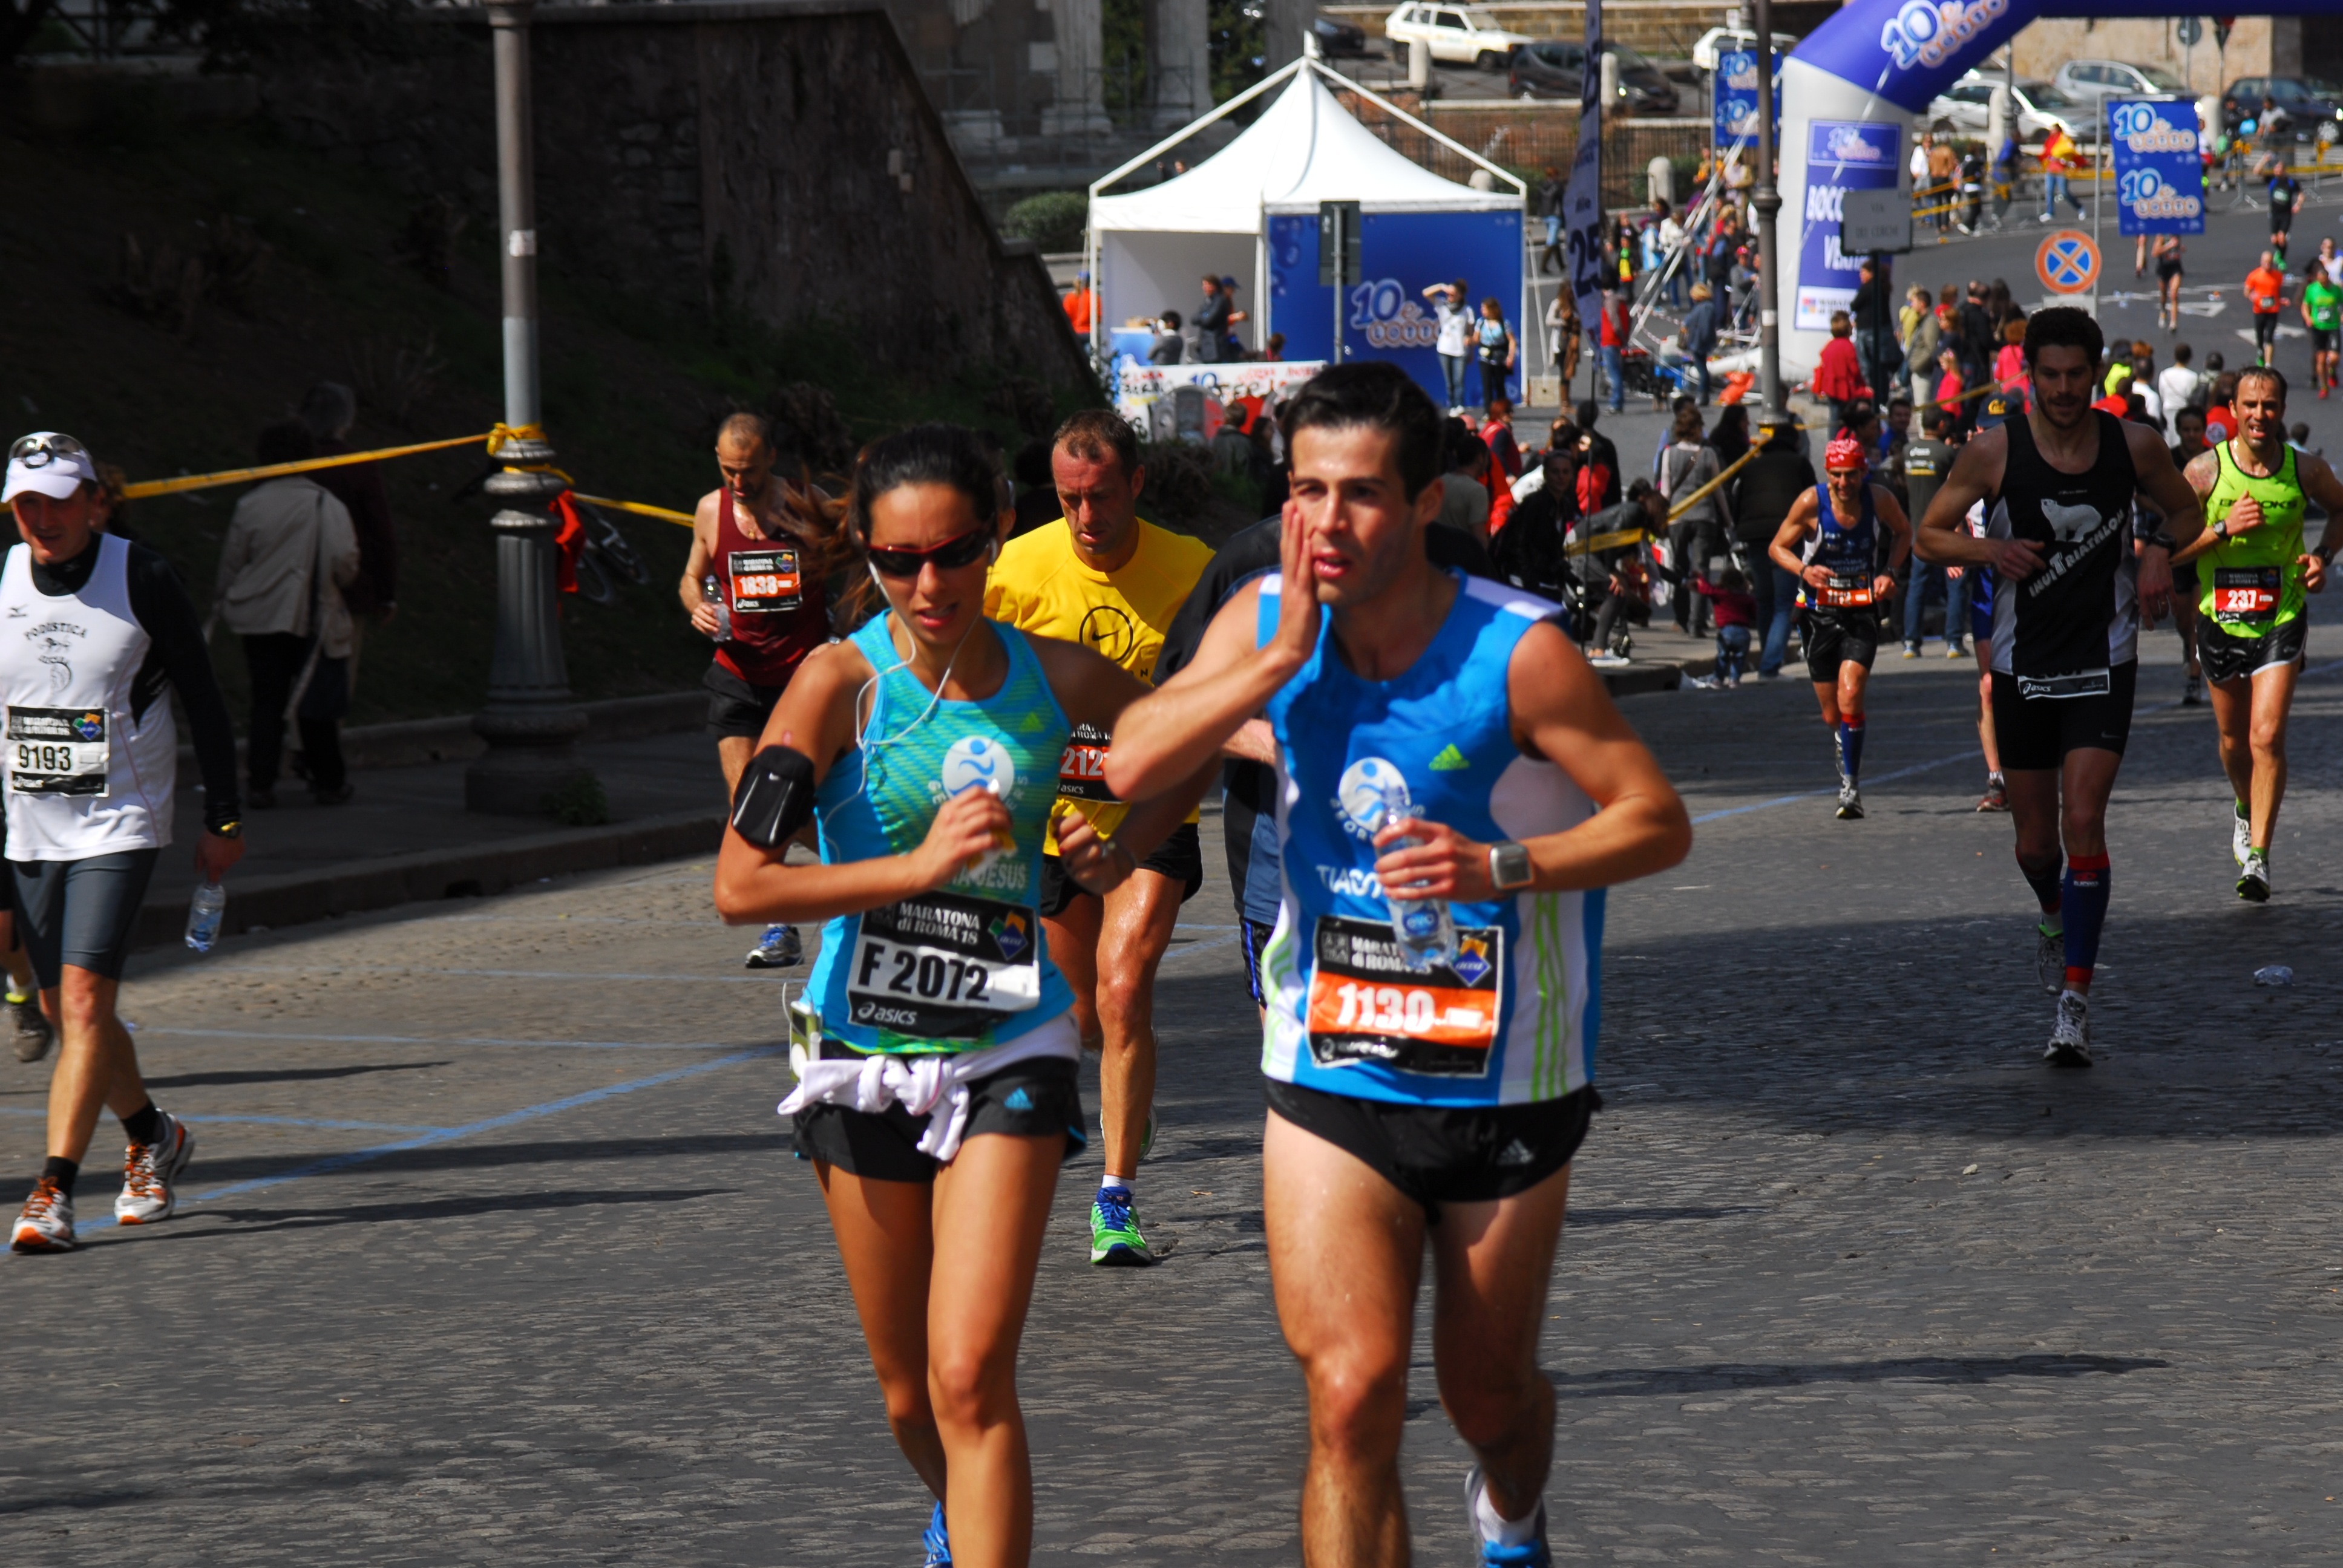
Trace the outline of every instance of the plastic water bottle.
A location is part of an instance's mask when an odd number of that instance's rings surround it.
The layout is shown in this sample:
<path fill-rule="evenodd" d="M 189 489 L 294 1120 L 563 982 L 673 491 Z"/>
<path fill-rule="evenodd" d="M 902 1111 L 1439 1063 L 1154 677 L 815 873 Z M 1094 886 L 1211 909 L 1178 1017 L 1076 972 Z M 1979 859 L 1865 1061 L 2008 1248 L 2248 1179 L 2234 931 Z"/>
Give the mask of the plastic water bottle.
<path fill-rule="evenodd" d="M 223 920 L 226 899 L 224 888 L 216 881 L 207 880 L 199 884 L 191 900 L 185 933 L 186 946 L 200 953 L 210 951 L 217 940 Z"/>
<path fill-rule="evenodd" d="M 1451 964 L 1457 957 L 1457 934 L 1447 901 L 1437 900 L 1398 900 L 1386 889 L 1386 902 L 1401 957 L 1412 970 L 1427 972 L 1435 966 Z M 1382 812 L 1375 831 L 1413 815 L 1412 798 L 1403 780 L 1394 775 L 1382 784 Z M 1383 847 L 1384 851 L 1419 844 L 1423 840 L 1404 835 Z"/>
<path fill-rule="evenodd" d="M 713 573 L 704 576 L 701 581 L 702 599 L 712 607 L 717 623 L 714 639 L 719 642 L 731 641 L 731 618 L 729 605 L 722 592 L 719 578 Z"/>

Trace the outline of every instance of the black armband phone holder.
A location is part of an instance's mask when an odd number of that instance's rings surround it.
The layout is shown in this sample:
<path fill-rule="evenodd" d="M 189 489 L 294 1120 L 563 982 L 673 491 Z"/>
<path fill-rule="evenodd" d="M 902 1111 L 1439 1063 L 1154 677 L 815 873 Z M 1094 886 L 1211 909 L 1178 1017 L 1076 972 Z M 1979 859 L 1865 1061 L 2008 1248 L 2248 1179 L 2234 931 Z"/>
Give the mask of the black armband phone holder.
<path fill-rule="evenodd" d="M 730 825 L 744 839 L 767 850 L 779 850 L 813 817 L 816 786 L 812 761 L 792 748 L 769 745 L 758 752 L 744 769 L 734 797 Z"/>

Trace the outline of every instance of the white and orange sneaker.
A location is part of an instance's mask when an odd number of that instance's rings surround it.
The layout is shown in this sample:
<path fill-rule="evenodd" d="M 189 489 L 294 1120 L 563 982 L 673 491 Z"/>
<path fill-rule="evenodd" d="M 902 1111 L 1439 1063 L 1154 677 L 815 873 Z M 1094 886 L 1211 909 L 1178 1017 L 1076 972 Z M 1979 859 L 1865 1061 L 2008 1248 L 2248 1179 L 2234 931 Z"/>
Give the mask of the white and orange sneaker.
<path fill-rule="evenodd" d="M 121 1225 L 153 1223 L 171 1216 L 176 1205 L 173 1184 L 187 1166 L 196 1141 L 182 1121 L 166 1112 L 159 1112 L 161 1123 L 154 1143 L 131 1143 L 126 1151 L 124 1185 L 114 1204 L 115 1216 Z"/>
<path fill-rule="evenodd" d="M 45 1176 L 38 1180 L 12 1229 L 11 1251 L 21 1253 L 71 1251 L 77 1249 L 72 1199 L 54 1180 Z"/>

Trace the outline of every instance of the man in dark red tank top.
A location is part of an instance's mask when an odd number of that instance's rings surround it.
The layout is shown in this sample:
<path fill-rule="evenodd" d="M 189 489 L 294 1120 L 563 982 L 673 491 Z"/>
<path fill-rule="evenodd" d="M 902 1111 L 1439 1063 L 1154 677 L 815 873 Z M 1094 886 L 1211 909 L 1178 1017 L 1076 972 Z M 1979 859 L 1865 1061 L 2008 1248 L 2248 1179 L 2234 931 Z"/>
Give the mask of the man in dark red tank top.
<path fill-rule="evenodd" d="M 803 525 L 788 504 L 790 493 L 774 473 L 777 453 L 769 422 L 745 411 L 730 416 L 719 429 L 715 454 L 723 483 L 699 501 L 695 513 L 694 539 L 678 591 L 696 630 L 716 640 L 714 658 L 703 682 L 710 693 L 709 729 L 716 738 L 728 803 L 782 690 L 803 658 L 830 637 L 820 540 L 799 533 Z M 794 928 L 774 924 L 748 956 L 749 968 L 785 968 L 802 961 L 801 943 Z"/>

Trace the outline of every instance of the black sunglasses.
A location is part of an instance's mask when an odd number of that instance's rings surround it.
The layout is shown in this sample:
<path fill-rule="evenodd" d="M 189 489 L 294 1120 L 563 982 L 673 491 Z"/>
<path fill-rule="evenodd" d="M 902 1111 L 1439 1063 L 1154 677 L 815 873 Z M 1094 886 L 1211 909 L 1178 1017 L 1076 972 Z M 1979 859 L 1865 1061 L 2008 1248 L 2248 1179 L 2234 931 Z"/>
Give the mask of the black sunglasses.
<path fill-rule="evenodd" d="M 963 568 L 981 558 L 995 540 L 992 528 L 980 526 L 932 546 L 918 549 L 870 548 L 866 553 L 872 568 L 882 576 L 897 578 L 916 578 L 923 566 L 930 563 L 941 571 Z"/>

